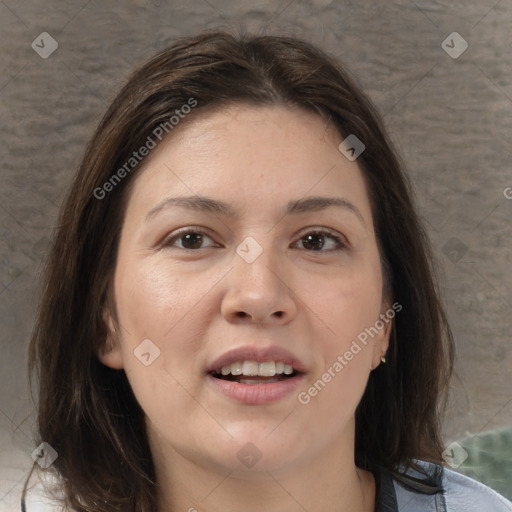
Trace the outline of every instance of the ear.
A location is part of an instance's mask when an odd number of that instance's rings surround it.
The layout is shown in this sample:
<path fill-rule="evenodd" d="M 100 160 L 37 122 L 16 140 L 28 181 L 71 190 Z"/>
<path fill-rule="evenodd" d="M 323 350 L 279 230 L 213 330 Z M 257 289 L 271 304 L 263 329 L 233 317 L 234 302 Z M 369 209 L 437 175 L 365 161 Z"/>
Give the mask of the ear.
<path fill-rule="evenodd" d="M 375 325 L 375 326 L 379 328 L 379 332 L 374 338 L 371 371 L 381 364 L 385 364 L 381 360 L 382 356 L 385 356 L 389 346 L 390 335 L 393 324 L 394 311 L 392 308 L 387 307 L 385 310 L 384 307 Z M 393 314 L 390 314 L 390 310 Z"/>
<path fill-rule="evenodd" d="M 97 354 L 99 361 L 105 365 L 113 369 L 124 369 L 121 346 L 112 316 L 108 308 L 105 308 L 103 314 L 103 320 L 107 333 L 106 337 L 102 343 Z"/>

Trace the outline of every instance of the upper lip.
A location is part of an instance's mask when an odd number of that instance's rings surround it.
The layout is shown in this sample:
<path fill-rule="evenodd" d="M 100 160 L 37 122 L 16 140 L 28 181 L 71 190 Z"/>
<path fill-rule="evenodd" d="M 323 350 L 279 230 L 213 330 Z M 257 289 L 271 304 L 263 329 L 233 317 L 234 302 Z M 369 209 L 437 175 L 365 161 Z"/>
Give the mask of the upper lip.
<path fill-rule="evenodd" d="M 216 372 L 220 372 L 222 367 L 238 361 L 252 361 L 259 362 L 276 361 L 291 365 L 297 372 L 304 373 L 306 370 L 306 365 L 299 358 L 295 356 L 288 350 L 278 346 L 256 347 L 247 345 L 245 346 L 229 350 L 219 357 L 207 367 L 207 373 Z"/>

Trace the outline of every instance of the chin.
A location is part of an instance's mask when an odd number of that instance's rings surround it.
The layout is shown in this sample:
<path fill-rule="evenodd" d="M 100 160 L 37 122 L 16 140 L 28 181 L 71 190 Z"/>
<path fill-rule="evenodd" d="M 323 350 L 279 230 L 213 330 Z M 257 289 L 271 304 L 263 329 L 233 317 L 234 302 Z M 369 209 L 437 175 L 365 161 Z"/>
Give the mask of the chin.
<path fill-rule="evenodd" d="M 292 464 L 297 462 L 301 451 L 301 441 L 293 436 L 285 435 L 277 429 L 279 424 L 277 421 L 271 428 L 257 429 L 245 428 L 243 433 L 230 432 L 233 436 L 233 440 L 218 455 L 217 461 L 223 466 L 225 470 L 232 471 L 247 478 L 262 472 L 283 470 Z M 308 449 L 305 445 L 304 451 Z"/>

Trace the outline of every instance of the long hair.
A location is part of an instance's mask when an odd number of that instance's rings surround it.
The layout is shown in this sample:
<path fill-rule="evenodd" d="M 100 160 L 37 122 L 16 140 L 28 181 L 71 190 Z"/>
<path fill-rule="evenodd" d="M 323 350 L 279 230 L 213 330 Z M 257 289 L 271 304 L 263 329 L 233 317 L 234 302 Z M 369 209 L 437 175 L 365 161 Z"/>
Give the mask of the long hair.
<path fill-rule="evenodd" d="M 440 424 L 453 364 L 453 340 L 434 280 L 432 251 L 414 205 L 412 188 L 374 107 L 337 59 L 302 40 L 288 37 L 237 35 L 216 31 L 179 39 L 136 70 L 114 100 L 93 135 L 62 208 L 46 268 L 42 297 L 29 349 L 29 370 L 39 384 L 38 441 L 48 442 L 59 454 L 52 466 L 59 475 L 66 506 L 74 510 L 92 512 L 155 512 L 157 491 L 155 473 L 145 429 L 143 412 L 136 400 L 123 370 L 113 370 L 100 363 L 96 355 L 107 336 L 101 310 L 110 297 L 120 233 L 130 186 L 141 165 L 126 168 L 126 163 L 141 146 L 191 98 L 197 103 L 191 115 L 200 115 L 203 108 L 233 103 L 298 107 L 312 111 L 334 124 L 341 136 L 356 135 L 366 146 L 357 160 L 367 185 L 383 271 L 385 292 L 403 308 L 393 321 L 387 363 L 372 371 L 364 394 L 356 412 L 355 462 L 364 469 L 378 463 L 400 478 L 404 467 L 417 457 L 440 464 L 442 448 Z"/>

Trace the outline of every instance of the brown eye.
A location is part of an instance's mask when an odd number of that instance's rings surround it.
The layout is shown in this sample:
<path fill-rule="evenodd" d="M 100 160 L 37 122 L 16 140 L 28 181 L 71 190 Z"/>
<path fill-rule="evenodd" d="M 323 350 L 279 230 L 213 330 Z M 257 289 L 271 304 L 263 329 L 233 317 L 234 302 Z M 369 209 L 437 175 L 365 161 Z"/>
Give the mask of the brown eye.
<path fill-rule="evenodd" d="M 331 250 L 338 250 L 347 247 L 342 238 L 327 231 L 312 231 L 301 237 L 300 242 L 302 241 L 304 249 L 310 251 L 323 252 L 327 252 Z M 330 246 L 330 248 L 323 250 L 326 245 Z M 325 242 L 330 239 L 330 244 Z"/>
<path fill-rule="evenodd" d="M 168 238 L 162 245 L 163 247 L 170 248 L 175 248 L 189 250 L 195 250 L 205 248 L 201 246 L 205 239 L 213 240 L 201 230 L 186 229 L 179 232 Z M 181 245 L 175 245 L 179 241 Z"/>
<path fill-rule="evenodd" d="M 180 236 L 179 238 L 182 242 L 182 246 L 187 249 L 195 249 L 200 248 L 204 237 L 200 234 L 191 232 Z"/>
<path fill-rule="evenodd" d="M 315 250 L 321 250 L 325 242 L 323 235 L 316 233 L 312 233 L 314 234 L 309 234 L 305 236 L 301 239 L 305 248 Z"/>

